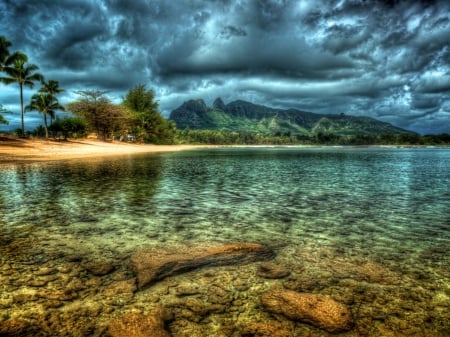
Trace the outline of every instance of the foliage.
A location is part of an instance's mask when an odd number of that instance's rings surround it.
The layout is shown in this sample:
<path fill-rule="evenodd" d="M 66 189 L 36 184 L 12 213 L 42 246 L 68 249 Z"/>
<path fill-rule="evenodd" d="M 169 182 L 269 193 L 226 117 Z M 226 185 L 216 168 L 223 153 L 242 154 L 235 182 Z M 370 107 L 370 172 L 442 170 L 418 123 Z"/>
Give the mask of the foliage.
<path fill-rule="evenodd" d="M 29 111 L 32 110 L 37 110 L 38 112 L 43 114 L 45 134 L 45 138 L 49 139 L 48 138 L 48 134 L 47 115 L 54 116 L 56 110 L 64 110 L 64 107 L 60 105 L 55 97 L 48 93 L 37 93 L 32 96 L 30 104 L 25 107 L 25 110 Z"/>
<path fill-rule="evenodd" d="M 1 114 L 4 113 L 9 113 L 8 109 L 7 111 L 0 103 L 0 120 L 0 124 L 9 124 L 9 123 Z"/>
<path fill-rule="evenodd" d="M 9 47 L 12 45 L 10 41 L 5 38 L 7 37 L 1 36 L 0 37 L 0 71 L 3 70 L 4 65 L 7 57 L 10 55 L 9 51 Z"/>
<path fill-rule="evenodd" d="M 59 81 L 53 80 L 48 80 L 47 82 L 43 82 L 42 85 L 38 92 L 47 93 L 54 97 L 58 94 L 64 92 L 65 90 L 59 87 Z"/>
<path fill-rule="evenodd" d="M 42 74 L 35 72 L 40 68 L 33 64 L 28 64 L 28 57 L 24 54 L 20 53 L 16 53 L 13 59 L 13 63 L 8 57 L 2 67 L 2 71 L 9 75 L 6 77 L 1 77 L 0 80 L 3 83 L 7 85 L 14 83 L 18 83 L 19 85 L 20 98 L 21 110 L 21 125 L 22 133 L 25 129 L 24 118 L 23 85 L 32 88 L 34 87 L 34 82 L 43 82 L 44 78 Z"/>
<path fill-rule="evenodd" d="M 46 136 L 46 130 L 43 125 L 39 125 L 32 131 L 32 135 L 38 137 L 42 137 Z"/>
<path fill-rule="evenodd" d="M 222 130 L 182 130 L 177 132 L 177 136 L 176 138 L 178 143 L 187 144 L 204 144 L 227 145 L 271 145 L 294 144 L 299 144 L 299 142 L 296 138 L 289 135 L 275 135 L 252 132 L 238 132 Z"/>
<path fill-rule="evenodd" d="M 450 135 L 446 134 L 436 135 L 428 135 L 422 136 L 414 134 L 392 134 L 370 135 L 365 134 L 345 135 L 341 135 L 330 133 L 319 133 L 315 135 L 291 135 L 288 133 L 281 133 L 267 134 L 252 132 L 237 132 L 222 130 L 178 130 L 176 139 L 178 143 L 189 144 L 206 144 L 229 145 L 239 144 L 246 145 L 288 145 L 292 144 L 303 145 L 403 145 L 407 146 L 422 145 L 450 145 Z"/>
<path fill-rule="evenodd" d="M 13 65 L 16 60 L 21 58 L 25 58 L 26 56 L 22 53 L 18 51 L 11 53 L 10 54 L 9 47 L 11 47 L 12 43 L 3 36 L 0 36 L 0 71 L 4 71 L 5 67 Z"/>
<path fill-rule="evenodd" d="M 105 96 L 106 91 L 92 90 L 84 90 L 75 92 L 81 97 L 77 100 L 68 104 L 66 109 L 83 118 L 84 118 L 87 123 L 88 129 L 96 132 L 99 137 L 104 140 L 113 138 L 114 134 L 127 134 L 130 127 L 131 121 L 132 119 L 128 111 L 122 106 L 113 104 L 109 98 Z"/>
<path fill-rule="evenodd" d="M 75 138 L 84 137 L 88 129 L 86 122 L 82 117 L 77 116 L 75 117 L 68 117 L 61 119 L 56 119 L 49 128 L 50 131 L 55 134 L 56 138 L 61 138 L 61 137 L 65 139 L 70 138 Z"/>
<path fill-rule="evenodd" d="M 51 103 L 53 103 L 53 101 L 57 101 L 56 95 L 65 91 L 65 90 L 59 87 L 59 82 L 55 80 L 48 80 L 47 82 L 43 82 L 41 88 L 37 92 L 49 94 L 51 98 Z M 52 120 L 56 118 L 56 114 L 50 114 L 50 116 Z"/>
<path fill-rule="evenodd" d="M 168 144 L 173 143 L 176 129 L 174 123 L 167 121 L 164 117 L 163 118 L 158 110 L 158 104 L 155 100 L 153 90 L 147 90 L 144 84 L 140 84 L 129 90 L 122 103 L 130 112 L 133 117 L 131 131 L 138 141 L 159 144 Z"/>

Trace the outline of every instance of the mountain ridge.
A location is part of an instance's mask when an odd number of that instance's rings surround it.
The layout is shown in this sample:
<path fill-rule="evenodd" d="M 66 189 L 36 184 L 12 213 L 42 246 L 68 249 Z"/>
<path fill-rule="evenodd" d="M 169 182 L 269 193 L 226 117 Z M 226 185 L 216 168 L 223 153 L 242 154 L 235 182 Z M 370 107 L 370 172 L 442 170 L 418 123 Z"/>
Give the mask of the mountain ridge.
<path fill-rule="evenodd" d="M 282 134 L 310 136 L 320 134 L 351 135 L 404 134 L 415 134 L 414 132 L 397 127 L 389 123 L 383 122 L 368 116 L 356 116 L 344 114 L 320 114 L 292 108 L 288 109 L 278 109 L 241 100 L 236 100 L 227 104 L 219 97 L 214 100 L 211 107 L 207 106 L 203 99 L 194 99 L 186 101 L 170 113 L 169 120 L 174 121 L 179 129 L 205 130 L 220 130 L 242 132 L 254 132 L 266 134 Z"/>

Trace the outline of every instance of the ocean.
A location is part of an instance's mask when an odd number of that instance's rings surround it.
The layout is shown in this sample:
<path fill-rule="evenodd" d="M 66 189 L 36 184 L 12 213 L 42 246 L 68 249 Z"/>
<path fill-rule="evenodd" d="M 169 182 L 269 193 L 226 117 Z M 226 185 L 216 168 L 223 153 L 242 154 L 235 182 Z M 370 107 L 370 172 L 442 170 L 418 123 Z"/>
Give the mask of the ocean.
<path fill-rule="evenodd" d="M 0 166 L 0 333 L 20 324 L 22 336 L 107 336 L 110 322 L 129 313 L 146 314 L 164 306 L 173 316 L 164 329 L 174 336 L 260 336 L 251 327 L 262 322 L 275 322 L 295 336 L 332 336 L 330 332 L 307 322 L 268 312 L 261 304 L 260 294 L 274 287 L 309 294 L 323 295 L 347 306 L 352 313 L 353 325 L 341 336 L 450 336 L 450 149 L 435 147 L 279 147 L 217 148 L 159 154 L 145 154 L 92 159 Z M 136 251 L 148 247 L 162 251 L 200 247 L 210 244 L 257 243 L 268 247 L 275 253 L 272 261 L 196 268 L 164 278 L 144 289 L 135 288 L 135 273 L 128 260 Z M 282 268 L 288 275 L 279 278 L 261 277 L 261 263 Z M 224 294 L 219 304 L 210 299 L 219 292 Z M 94 272 L 94 266 L 105 268 L 105 272 Z M 180 289 L 192 289 L 185 294 Z"/>

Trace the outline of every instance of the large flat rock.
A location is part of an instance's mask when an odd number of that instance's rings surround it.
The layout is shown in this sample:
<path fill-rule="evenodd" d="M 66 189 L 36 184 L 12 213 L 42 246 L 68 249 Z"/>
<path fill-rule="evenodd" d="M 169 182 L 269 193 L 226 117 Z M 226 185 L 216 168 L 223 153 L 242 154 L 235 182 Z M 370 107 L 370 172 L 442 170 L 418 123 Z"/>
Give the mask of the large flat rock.
<path fill-rule="evenodd" d="M 270 312 L 283 315 L 292 320 L 304 322 L 333 333 L 350 330 L 353 324 L 350 310 L 344 305 L 328 297 L 322 295 L 307 293 L 299 293 L 294 291 L 281 289 L 273 289 L 266 292 L 261 295 L 261 301 L 265 309 Z"/>
<path fill-rule="evenodd" d="M 207 243 L 194 246 L 181 245 L 158 248 L 144 248 L 137 251 L 131 256 L 131 265 L 137 276 L 138 288 L 140 289 L 166 277 L 203 267 L 242 264 L 258 261 L 268 260 L 274 257 L 274 252 L 266 246 L 255 243 L 212 244 Z"/>
<path fill-rule="evenodd" d="M 164 323 L 171 319 L 171 315 L 161 310 L 152 314 L 146 315 L 135 313 L 130 313 L 120 318 L 111 321 L 108 327 L 109 334 L 113 337 L 170 337 L 170 335 L 164 328 Z"/>

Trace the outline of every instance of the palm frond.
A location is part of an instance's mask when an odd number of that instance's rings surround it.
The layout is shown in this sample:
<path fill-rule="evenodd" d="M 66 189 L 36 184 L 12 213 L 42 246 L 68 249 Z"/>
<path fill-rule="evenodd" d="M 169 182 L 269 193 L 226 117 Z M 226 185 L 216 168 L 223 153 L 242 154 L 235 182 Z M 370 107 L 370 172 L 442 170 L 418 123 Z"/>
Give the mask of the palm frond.
<path fill-rule="evenodd" d="M 0 83 L 6 84 L 7 85 L 17 82 L 14 78 L 6 77 L 0 77 Z"/>

